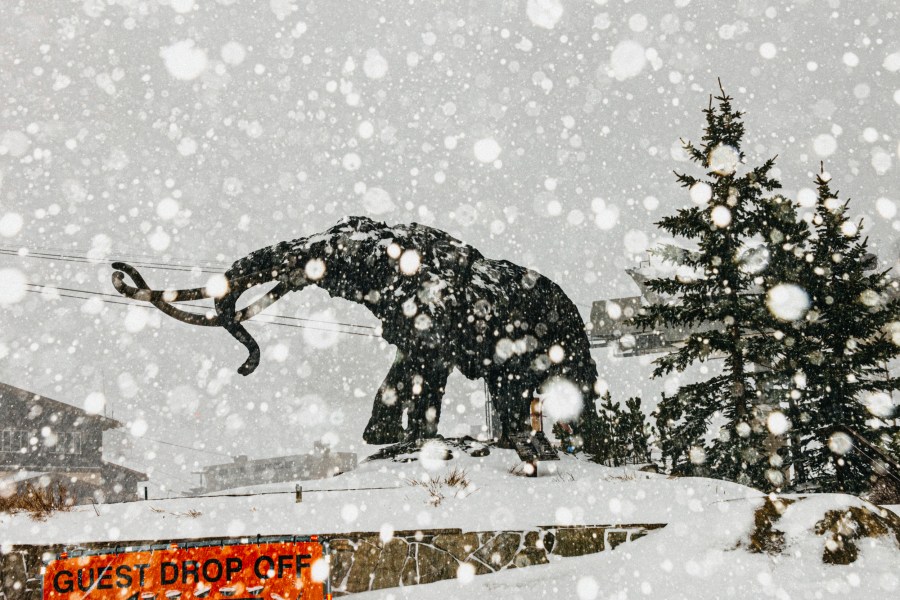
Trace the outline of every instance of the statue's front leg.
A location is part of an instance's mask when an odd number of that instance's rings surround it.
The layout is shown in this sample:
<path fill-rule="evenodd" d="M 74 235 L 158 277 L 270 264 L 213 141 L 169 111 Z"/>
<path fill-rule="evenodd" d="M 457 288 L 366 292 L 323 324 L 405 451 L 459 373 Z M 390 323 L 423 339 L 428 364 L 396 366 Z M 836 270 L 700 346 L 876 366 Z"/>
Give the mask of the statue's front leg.
<path fill-rule="evenodd" d="M 412 349 L 408 352 L 398 351 L 395 361 L 378 391 L 373 406 L 372 415 L 363 435 L 364 440 L 371 444 L 387 444 L 436 436 L 446 382 L 452 368 L 426 349 Z M 403 409 L 407 409 L 408 423 L 405 431 L 402 425 Z"/>
<path fill-rule="evenodd" d="M 405 434 L 402 425 L 402 415 L 404 400 L 408 394 L 406 388 L 411 386 L 407 372 L 408 368 L 402 351 L 398 351 L 395 360 L 379 389 L 374 400 L 371 416 L 363 434 L 363 439 L 370 444 L 391 444 L 403 441 Z"/>
<path fill-rule="evenodd" d="M 446 383 L 453 366 L 445 363 L 436 357 L 429 358 L 421 357 L 417 362 L 416 369 L 421 380 L 414 375 L 414 385 L 412 403 L 412 409 L 408 415 L 407 439 L 416 440 L 436 437 L 437 435 Z"/>

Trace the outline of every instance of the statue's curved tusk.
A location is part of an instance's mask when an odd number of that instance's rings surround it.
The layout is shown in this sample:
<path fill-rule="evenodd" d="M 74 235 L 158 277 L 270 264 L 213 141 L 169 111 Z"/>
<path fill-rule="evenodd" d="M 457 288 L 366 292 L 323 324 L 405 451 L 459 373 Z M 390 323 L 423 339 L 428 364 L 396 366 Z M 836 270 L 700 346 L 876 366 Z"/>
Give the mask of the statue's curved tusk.
<path fill-rule="evenodd" d="M 140 288 L 127 285 L 124 280 L 124 274 L 121 270 L 112 273 L 112 282 L 117 291 L 124 296 L 132 299 L 149 302 L 165 314 L 180 321 L 193 325 L 206 326 L 221 326 L 220 319 L 216 316 L 209 317 L 205 315 L 190 312 L 179 309 L 163 299 L 167 297 L 168 293 L 149 289 L 143 279 L 138 273 L 126 265 L 123 265 L 133 272 L 128 272 Z M 115 266 L 124 266 L 120 263 Z"/>
<path fill-rule="evenodd" d="M 137 270 L 132 266 L 122 262 L 114 262 L 111 267 L 118 270 L 113 274 L 113 284 L 119 293 L 127 297 L 138 300 L 150 302 L 158 301 L 169 302 L 179 302 L 204 299 L 214 297 L 203 288 L 197 288 L 177 290 L 152 290 Z M 135 283 L 137 287 L 129 286 L 125 284 L 122 272 L 130 276 Z"/>
<path fill-rule="evenodd" d="M 116 262 L 112 266 L 118 270 L 112 273 L 112 283 L 116 290 L 125 297 L 150 303 L 169 316 L 185 323 L 202 326 L 223 326 L 220 316 L 208 316 L 182 310 L 172 305 L 171 302 L 180 302 L 214 297 L 203 288 L 198 288 L 179 290 L 152 290 L 135 268 L 125 263 Z M 235 313 L 234 322 L 247 320 L 260 313 L 290 291 L 284 282 L 280 282 L 262 297 L 249 306 Z M 259 275 L 236 278 L 237 287 L 259 279 Z M 132 278 L 137 287 L 128 285 L 124 280 L 125 273 Z"/>

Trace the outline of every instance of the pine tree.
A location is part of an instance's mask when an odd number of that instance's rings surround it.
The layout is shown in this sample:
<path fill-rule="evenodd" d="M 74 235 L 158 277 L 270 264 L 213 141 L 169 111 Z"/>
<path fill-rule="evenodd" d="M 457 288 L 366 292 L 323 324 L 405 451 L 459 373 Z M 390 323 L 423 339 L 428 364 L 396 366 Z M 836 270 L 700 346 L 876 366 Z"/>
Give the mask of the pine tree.
<path fill-rule="evenodd" d="M 589 453 L 593 461 L 610 466 L 622 466 L 626 453 L 625 443 L 621 435 L 623 417 L 619 403 L 613 403 L 609 390 L 603 396 L 598 407 L 599 417 L 597 421 L 597 427 L 598 435 L 594 435 L 591 440 L 591 444 L 586 446 L 585 450 Z"/>
<path fill-rule="evenodd" d="M 599 401 L 597 417 L 586 423 L 582 433 L 583 439 L 583 451 L 592 461 L 610 466 L 617 466 L 624 452 L 619 435 L 621 413 L 618 403 L 613 403 L 610 392 L 606 391 Z"/>
<path fill-rule="evenodd" d="M 709 431 L 711 416 L 730 401 L 727 376 L 718 376 L 707 381 L 683 386 L 672 396 L 663 395 L 655 414 L 657 427 L 664 464 L 673 475 L 717 476 L 709 467 L 703 441 Z"/>
<path fill-rule="evenodd" d="M 812 268 L 808 270 L 803 286 L 808 294 L 810 307 L 802 332 L 805 339 L 802 345 L 809 353 L 803 366 L 804 388 L 799 417 L 794 425 L 802 439 L 797 461 L 799 479 L 825 490 L 858 493 L 868 488 L 871 464 L 862 456 L 847 461 L 841 454 L 848 444 L 833 430 L 837 426 L 848 427 L 873 444 L 887 449 L 897 430 L 891 419 L 890 393 L 900 388 L 900 378 L 891 376 L 886 368 L 888 362 L 900 355 L 900 349 L 893 338 L 892 330 L 900 320 L 900 300 L 893 298 L 886 273 L 875 270 L 876 263 L 861 236 L 862 222 L 853 224 L 848 215 L 848 201 L 841 202 L 831 190 L 829 178 L 822 172 L 816 177 L 817 199 L 813 221 L 815 235 L 811 243 Z"/>
<path fill-rule="evenodd" d="M 657 436 L 657 444 L 661 453 L 661 465 L 663 470 L 674 474 L 681 474 L 676 465 L 684 464 L 682 457 L 686 454 L 693 440 L 689 440 L 687 444 L 680 443 L 682 439 L 676 435 L 682 430 L 677 425 L 683 414 L 680 403 L 673 402 L 673 398 L 663 393 L 657 409 L 650 414 L 655 421 Z"/>
<path fill-rule="evenodd" d="M 580 434 L 580 440 L 575 440 L 570 432 L 559 424 L 555 425 L 553 431 L 565 452 L 581 450 L 594 462 L 610 466 L 621 466 L 627 464 L 650 462 L 650 438 L 653 431 L 641 409 L 641 402 L 639 398 L 631 398 L 626 401 L 626 410 L 622 409 L 619 403 L 613 401 L 608 390 L 599 401 L 597 418 L 586 420 Z"/>
<path fill-rule="evenodd" d="M 698 250 L 681 254 L 676 278 L 655 278 L 647 284 L 652 291 L 674 301 L 649 304 L 634 323 L 648 329 L 663 327 L 685 332 L 684 346 L 656 361 L 655 378 L 716 356 L 724 356 L 723 374 L 682 388 L 662 411 L 680 415 L 680 421 L 672 424 L 668 432 L 682 450 L 688 441 L 691 448 L 678 459 L 701 467 L 710 475 L 766 487 L 765 427 L 754 414 L 757 394 L 746 335 L 759 331 L 760 298 L 754 275 L 745 263 L 747 242 L 767 232 L 758 212 L 763 195 L 781 186 L 769 174 L 774 165 L 774 158 L 740 175 L 736 170 L 746 160 L 740 146 L 745 133 L 741 113 L 732 108 L 730 97 L 723 91 L 705 111 L 706 122 L 702 144 L 698 147 L 688 142 L 683 145 L 690 160 L 706 170 L 706 179 L 676 172 L 678 182 L 689 191 L 695 204 L 659 221 L 658 225 L 670 234 L 694 242 Z M 712 424 L 725 421 L 710 443 L 704 442 Z"/>
<path fill-rule="evenodd" d="M 641 408 L 641 398 L 633 397 L 626 401 L 626 410 L 622 411 L 622 416 L 620 420 L 620 436 L 624 443 L 626 462 L 639 463 L 651 463 L 650 437 L 652 433 L 652 429 Z"/>
<path fill-rule="evenodd" d="M 746 338 L 747 354 L 756 365 L 757 401 L 755 412 L 757 422 L 765 422 L 767 431 L 764 443 L 769 465 L 765 472 L 768 482 L 776 489 L 791 484 L 790 476 L 800 467 L 796 460 L 801 444 L 798 430 L 789 426 L 800 419 L 798 404 L 803 368 L 810 349 L 803 333 L 805 310 L 805 293 L 802 286 L 811 268 L 808 258 L 809 227 L 798 215 L 799 205 L 784 196 L 778 195 L 760 199 L 757 204 L 757 219 L 766 234 L 745 261 L 745 270 L 755 274 L 754 283 L 766 292 L 766 302 L 757 302 L 757 331 Z M 793 302 L 783 307 L 775 306 L 776 301 L 783 301 L 783 295 Z"/>

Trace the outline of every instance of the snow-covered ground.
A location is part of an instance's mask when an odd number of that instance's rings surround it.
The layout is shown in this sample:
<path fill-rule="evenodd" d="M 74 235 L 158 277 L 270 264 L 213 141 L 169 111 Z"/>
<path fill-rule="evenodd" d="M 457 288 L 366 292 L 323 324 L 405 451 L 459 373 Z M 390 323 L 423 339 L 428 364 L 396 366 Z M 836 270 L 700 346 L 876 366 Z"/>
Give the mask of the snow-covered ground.
<path fill-rule="evenodd" d="M 754 600 L 761 598 L 792 599 L 841 598 L 845 599 L 886 600 L 900 597 L 900 552 L 885 542 L 864 549 L 856 563 L 848 566 L 825 565 L 821 560 L 823 540 L 803 530 L 789 542 L 788 555 L 775 557 L 764 554 L 753 554 L 735 547 L 751 528 L 754 501 L 728 502 L 695 504 L 697 511 L 680 510 L 670 525 L 634 542 L 623 545 L 613 551 L 572 558 L 553 558 L 551 564 L 506 571 L 468 581 L 452 580 L 421 586 L 385 590 L 358 595 L 359 600 L 416 598 L 426 600 L 448 600 L 482 598 L 497 600 L 519 600 L 559 598 L 618 600 L 645 598 L 673 600 L 680 599 L 701 600 L 705 599 Z M 850 497 L 827 497 L 828 508 L 834 508 Z"/>
<path fill-rule="evenodd" d="M 578 558 L 554 559 L 549 565 L 448 582 L 368 593 L 360 598 L 524 598 L 816 598 L 836 596 L 865 599 L 896 598 L 900 591 L 900 549 L 890 537 L 862 543 L 860 558 L 850 566 L 824 565 L 821 558 L 825 540 L 811 531 L 826 510 L 865 503 L 851 496 L 819 495 L 791 505 L 779 521 L 787 536 L 784 555 L 751 554 L 745 549 L 754 513 L 765 497 L 760 492 L 736 484 L 701 478 L 674 478 L 622 468 L 608 468 L 566 456 L 557 463 L 542 463 L 539 478 L 525 478 L 509 472 L 518 462 L 514 451 L 493 449 L 488 457 L 474 458 L 455 449 L 453 460 L 441 460 L 443 449 L 426 447 L 418 461 L 403 463 L 381 460 L 364 463 L 355 471 L 327 480 L 303 482 L 303 502 L 296 504 L 293 484 L 279 484 L 229 491 L 213 497 L 172 499 L 97 506 L 82 506 L 38 522 L 24 515 L 0 515 L 0 544 L 68 543 L 268 534 L 301 534 L 363 531 L 386 532 L 422 528 L 456 527 L 464 530 L 523 529 L 541 525 L 663 523 L 668 526 L 615 550 Z M 465 470 L 471 484 L 464 490 L 445 488 L 443 499 L 436 506 L 423 488 L 409 484 L 409 479 L 442 478 L 454 469 Z M 246 493 L 268 495 L 235 496 Z"/>
<path fill-rule="evenodd" d="M 489 256 L 533 268 L 561 285 L 587 320 L 594 301 L 639 293 L 624 269 L 641 265 L 651 247 L 668 240 L 654 223 L 692 202 L 671 171 L 692 172 L 681 140 L 700 141 L 704 109 L 721 82 L 745 116 L 748 166 L 778 155 L 774 174 L 809 219 L 821 160 L 851 202 L 854 223 L 862 219 L 880 269 L 897 268 L 900 245 L 898 111 L 900 107 L 900 13 L 897 0 L 726 2 L 680 0 L 471 2 L 175 0 L 0 1 L 3 116 L 0 130 L 0 381 L 122 420 L 103 442 L 106 459 L 149 474 L 151 495 L 192 488 L 202 467 L 243 455 L 258 458 L 304 453 L 323 441 L 336 451 L 367 453 L 360 439 L 376 392 L 396 353 L 376 332 L 379 323 L 364 307 L 313 289 L 285 298 L 247 326 L 264 350 L 263 362 L 251 378 L 235 374 L 246 352 L 221 330 L 176 324 L 150 305 L 130 305 L 112 296 L 109 261 L 119 259 L 148 264 L 147 281 L 157 287 L 202 287 L 249 251 L 324 230 L 345 215 L 366 215 L 393 223 L 417 222 L 445 230 Z M 792 505 L 782 523 L 792 526 L 785 555 L 773 557 L 737 549 L 762 495 L 741 486 L 703 479 L 675 479 L 565 459 L 530 480 L 509 474 L 515 454 L 496 450 L 489 457 L 427 463 L 371 463 L 333 480 L 304 482 L 303 503 L 295 504 L 293 483 L 242 491 L 255 494 L 80 507 L 40 521 L 0 513 L 0 545 L 449 527 L 483 530 L 559 524 L 668 523 L 667 527 L 613 551 L 485 577 L 375 593 L 367 597 L 516 598 L 900 598 L 900 553 L 884 544 L 863 548 L 860 560 L 847 567 L 823 566 L 810 523 L 827 508 L 860 501 L 832 494 Z M 648 414 L 662 397 L 719 369 L 715 361 L 650 381 L 652 356 L 622 359 L 605 347 L 593 351 L 602 384 L 617 403 L 639 395 Z M 448 437 L 476 433 L 483 420 L 484 386 L 454 373 L 448 381 L 440 432 Z M 473 486 L 434 505 L 408 478 L 444 475 L 453 468 L 465 469 Z"/>

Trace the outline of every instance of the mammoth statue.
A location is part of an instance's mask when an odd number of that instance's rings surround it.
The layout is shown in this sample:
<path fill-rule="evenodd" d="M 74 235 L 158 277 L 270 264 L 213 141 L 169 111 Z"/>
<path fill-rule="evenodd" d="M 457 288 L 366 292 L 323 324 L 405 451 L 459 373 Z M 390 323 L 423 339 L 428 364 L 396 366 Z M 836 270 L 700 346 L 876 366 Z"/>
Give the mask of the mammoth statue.
<path fill-rule="evenodd" d="M 382 337 L 398 348 L 396 358 L 375 397 L 372 414 L 363 436 L 368 443 L 382 444 L 436 436 L 446 380 L 454 367 L 470 379 L 484 378 L 501 424 L 501 441 L 508 443 L 513 435 L 530 430 L 530 404 L 534 394 L 546 384 L 560 380 L 582 398 L 581 411 L 573 413 L 573 423 L 595 414 L 597 373 L 579 312 L 559 286 L 540 274 L 507 261 L 486 259 L 478 250 L 437 229 L 417 224 L 389 226 L 365 217 L 348 217 L 324 232 L 258 250 L 236 261 L 225 275 L 228 287 L 217 296 L 206 288 L 175 290 L 152 290 L 133 266 L 114 262 L 113 284 L 122 295 L 149 302 L 173 318 L 190 324 L 222 327 L 246 347 L 250 354 L 238 370 L 243 376 L 254 372 L 260 360 L 260 347 L 242 324 L 287 293 L 315 285 L 336 296 L 364 305 L 382 321 Z M 261 299 L 240 311 L 235 308 L 240 296 L 252 287 L 272 282 L 276 284 Z M 181 310 L 176 302 L 213 298 L 216 313 L 207 315 Z M 402 426 L 403 409 L 407 409 L 407 428 Z M 135 286 L 126 284 L 125 275 L 131 277 Z"/>

